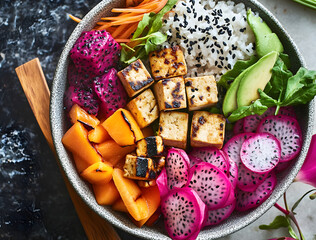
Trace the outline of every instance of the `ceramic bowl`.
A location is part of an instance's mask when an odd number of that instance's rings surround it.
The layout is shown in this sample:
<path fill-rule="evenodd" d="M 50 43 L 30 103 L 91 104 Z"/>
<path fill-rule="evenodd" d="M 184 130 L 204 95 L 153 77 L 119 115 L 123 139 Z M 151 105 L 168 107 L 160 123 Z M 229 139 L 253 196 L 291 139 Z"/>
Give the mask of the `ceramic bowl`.
<path fill-rule="evenodd" d="M 67 118 L 63 109 L 63 98 L 67 83 L 66 79 L 69 60 L 69 52 L 82 31 L 91 30 L 101 16 L 110 15 L 110 9 L 123 5 L 123 1 L 119 0 L 117 1 L 103 0 L 87 14 L 74 30 L 67 42 L 59 60 L 53 83 L 51 98 L 50 113 L 52 132 L 55 145 L 61 165 L 73 187 L 87 204 L 97 213 L 112 224 L 125 231 L 141 238 L 158 240 L 167 238 L 167 234 L 161 221 L 153 227 L 146 227 L 138 228 L 132 223 L 126 215 L 113 211 L 110 207 L 98 205 L 89 185 L 79 177 L 71 157 L 64 147 L 61 142 L 62 137 L 68 127 Z M 199 239 L 212 239 L 222 237 L 230 234 L 246 226 L 254 221 L 266 212 L 281 196 L 289 186 L 298 172 L 305 158 L 311 138 L 313 128 L 314 100 L 310 104 L 296 109 L 300 124 L 303 132 L 304 142 L 302 150 L 297 160 L 285 171 L 278 175 L 278 183 L 272 195 L 261 205 L 251 211 L 240 213 L 235 213 L 223 223 L 219 225 L 203 229 L 199 235 Z M 243 2 L 246 6 L 259 13 L 260 16 L 279 37 L 285 47 L 285 51 L 289 54 L 292 66 L 292 71 L 297 71 L 300 66 L 305 66 L 304 61 L 295 44 L 291 38 L 278 21 L 265 7 L 255 0 L 235 0 L 235 2 Z"/>

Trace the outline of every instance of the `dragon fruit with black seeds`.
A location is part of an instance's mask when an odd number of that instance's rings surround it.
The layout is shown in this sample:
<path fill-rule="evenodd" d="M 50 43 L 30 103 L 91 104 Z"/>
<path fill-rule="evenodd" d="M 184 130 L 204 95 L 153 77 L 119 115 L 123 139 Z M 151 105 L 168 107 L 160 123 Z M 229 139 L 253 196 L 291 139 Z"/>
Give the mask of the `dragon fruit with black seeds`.
<path fill-rule="evenodd" d="M 172 189 L 165 198 L 161 202 L 161 211 L 164 217 L 165 227 L 170 237 L 175 240 L 194 240 L 198 235 L 201 229 L 204 225 L 206 213 L 206 207 L 199 197 L 195 191 L 188 187 Z"/>
<path fill-rule="evenodd" d="M 245 132 L 244 131 L 244 118 L 240 119 L 235 123 L 233 128 L 233 132 L 235 135 L 241 133 Z"/>
<path fill-rule="evenodd" d="M 70 61 L 67 72 L 67 81 L 68 79 L 69 86 L 74 86 L 75 88 L 79 88 L 83 89 L 93 85 L 91 84 L 93 83 L 92 81 L 93 79 L 87 74 L 79 73 L 74 64 L 72 61 Z"/>
<path fill-rule="evenodd" d="M 244 141 L 241 147 L 240 155 L 241 161 L 246 168 L 253 172 L 260 173 L 266 173 L 270 171 L 276 167 L 279 162 L 281 154 L 281 147 L 280 143 L 278 139 L 272 135 L 268 133 L 259 133 L 255 135 Z"/>
<path fill-rule="evenodd" d="M 198 158 L 205 162 L 211 163 L 217 167 L 225 173 L 227 173 L 229 168 L 229 164 L 228 164 L 227 160 L 223 154 L 221 150 L 220 150 L 215 147 L 202 147 L 200 148 L 193 148 L 189 154 L 189 156 L 197 157 Z"/>
<path fill-rule="evenodd" d="M 255 133 L 243 133 L 235 136 L 228 141 L 223 148 L 223 151 L 226 152 L 230 159 L 235 162 L 238 168 L 238 170 L 237 187 L 243 190 L 243 191 L 247 191 L 251 192 L 255 190 L 265 179 L 268 175 L 269 174 L 263 173 L 264 174 L 255 173 L 247 169 L 242 163 L 240 157 L 240 153 L 241 147 L 244 141 L 249 138 L 255 135 L 253 134 Z"/>
<path fill-rule="evenodd" d="M 214 210 L 208 210 L 208 212 L 205 218 L 205 226 L 212 226 L 218 224 L 222 222 L 230 216 L 234 210 L 235 208 L 236 202 L 235 200 L 229 205 L 225 206 L 225 207 Z"/>
<path fill-rule="evenodd" d="M 95 77 L 104 74 L 104 71 L 117 65 L 119 60 L 121 47 L 107 31 L 103 30 L 95 30 L 91 31 L 87 31 L 83 32 L 74 45 L 70 52 L 70 57 L 73 61 L 79 73 L 87 74 L 91 77 Z"/>
<path fill-rule="evenodd" d="M 189 181 L 189 187 L 196 191 L 198 195 L 210 210 L 217 209 L 223 207 L 227 200 L 230 194 L 231 188 L 231 184 L 227 177 L 225 173 L 215 166 L 211 164 L 206 162 L 202 162 L 193 166 L 190 170 Z"/>
<path fill-rule="evenodd" d="M 257 207 L 263 203 L 272 193 L 276 185 L 277 181 L 274 171 L 272 171 L 262 184 L 261 183 L 255 191 L 251 192 L 245 192 L 241 190 L 237 190 L 236 199 L 236 210 L 239 211 L 246 211 L 253 208 Z"/>
<path fill-rule="evenodd" d="M 99 101 L 97 97 L 92 89 L 88 87 L 84 89 L 73 87 L 75 86 L 70 86 L 67 90 L 64 97 L 64 104 L 65 110 L 69 111 L 74 104 L 77 104 L 90 114 L 95 116 L 98 114 L 99 108 Z"/>
<path fill-rule="evenodd" d="M 298 156 L 302 147 L 302 135 L 300 127 L 296 119 L 295 118 L 283 115 L 278 115 L 276 116 L 269 116 L 263 119 L 260 123 L 258 127 L 257 132 L 265 132 L 269 133 L 273 135 L 280 141 L 281 145 L 281 155 L 280 162 L 284 162 L 289 161 L 293 159 Z"/>
<path fill-rule="evenodd" d="M 231 183 L 234 189 L 235 187 L 236 189 L 237 184 L 238 172 L 238 167 L 236 163 L 230 159 L 230 158 L 225 151 L 222 151 L 223 154 L 225 154 L 227 161 L 228 159 L 229 165 L 228 178 Z"/>
<path fill-rule="evenodd" d="M 186 186 L 188 182 L 189 173 L 190 165 L 190 160 L 188 156 L 184 150 L 175 148 L 172 148 L 168 150 L 168 152 L 167 157 L 165 163 L 165 167 L 167 175 L 167 180 L 168 188 L 171 189 L 176 188 L 180 188 Z"/>
<path fill-rule="evenodd" d="M 110 68 L 106 73 L 101 76 L 94 79 L 93 86 L 94 90 L 100 101 L 100 106 L 102 111 L 106 118 L 112 115 L 117 109 L 126 107 L 127 102 L 127 94 L 121 82 L 117 76 L 117 72 L 115 68 Z"/>

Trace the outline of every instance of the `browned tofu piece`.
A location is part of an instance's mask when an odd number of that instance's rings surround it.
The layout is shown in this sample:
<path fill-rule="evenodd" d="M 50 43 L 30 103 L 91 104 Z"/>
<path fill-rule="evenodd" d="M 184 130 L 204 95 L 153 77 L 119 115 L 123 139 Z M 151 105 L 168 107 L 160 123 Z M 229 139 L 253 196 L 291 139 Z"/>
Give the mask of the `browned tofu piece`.
<path fill-rule="evenodd" d="M 213 114 L 206 111 L 195 111 L 193 114 L 192 120 L 190 137 L 191 141 L 191 147 L 200 147 L 213 146 L 221 149 L 223 145 L 225 129 L 225 123 L 226 121 L 223 115 L 219 114 Z"/>
<path fill-rule="evenodd" d="M 126 156 L 125 163 L 123 168 L 124 172 L 124 177 L 131 178 L 129 179 L 144 180 L 148 180 L 155 179 L 157 176 L 156 169 L 156 165 L 153 159 L 144 157 L 140 157 L 129 154 L 127 155 Z"/>
<path fill-rule="evenodd" d="M 158 102 L 159 108 L 160 111 L 169 110 L 173 110 L 186 108 L 187 105 L 186 100 L 185 88 L 184 81 L 183 77 L 177 77 L 173 78 L 170 78 L 161 80 L 154 84 L 154 92 Z"/>
<path fill-rule="evenodd" d="M 130 111 L 137 122 L 140 128 L 143 128 L 147 126 L 157 119 L 159 116 L 159 112 L 157 102 L 154 95 L 150 89 L 147 89 L 135 98 L 130 101 L 127 105 L 127 109 Z"/>
<path fill-rule="evenodd" d="M 117 74 L 121 81 L 129 97 L 132 97 L 139 93 L 150 86 L 154 81 L 153 79 L 142 62 L 142 61 L 138 59 L 122 70 Z"/>
<path fill-rule="evenodd" d="M 137 142 L 137 146 L 136 150 L 137 156 L 148 157 L 152 157 L 162 155 L 164 151 L 164 147 L 163 140 L 160 136 L 151 136 L 140 140 Z"/>
<path fill-rule="evenodd" d="M 193 111 L 212 106 L 216 105 L 218 101 L 218 94 L 216 82 L 214 76 L 202 76 L 204 77 L 186 78 L 185 79 L 186 93 L 187 95 L 189 111 Z"/>
<path fill-rule="evenodd" d="M 174 46 L 174 47 L 162 49 L 163 50 L 158 50 L 150 53 L 149 55 L 149 59 L 152 72 L 152 74 L 155 80 L 160 80 L 160 79 L 173 77 L 186 75 L 187 73 L 187 68 L 183 53 L 179 46 Z"/>
<path fill-rule="evenodd" d="M 160 136 L 163 138 L 164 144 L 166 146 L 171 146 L 186 149 L 187 144 L 187 140 L 188 124 L 189 117 L 188 113 L 171 111 L 173 112 L 161 112 L 160 115 L 158 134 Z"/>

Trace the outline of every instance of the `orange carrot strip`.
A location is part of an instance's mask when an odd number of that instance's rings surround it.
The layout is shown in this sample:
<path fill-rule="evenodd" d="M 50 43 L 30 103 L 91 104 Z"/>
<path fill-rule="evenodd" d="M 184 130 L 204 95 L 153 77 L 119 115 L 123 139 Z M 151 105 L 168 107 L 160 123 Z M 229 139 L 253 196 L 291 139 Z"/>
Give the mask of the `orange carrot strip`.
<path fill-rule="evenodd" d="M 135 23 L 128 26 L 130 27 L 120 35 L 119 38 L 125 39 L 130 37 L 132 33 L 134 33 L 136 30 L 138 26 L 138 25 L 139 24 Z"/>
<path fill-rule="evenodd" d="M 67 15 L 74 21 L 78 23 L 82 20 L 81 19 L 70 14 Z"/>
<path fill-rule="evenodd" d="M 116 39 L 115 38 L 116 42 L 120 43 L 123 42 L 121 43 L 126 43 L 130 42 L 130 39 Z"/>
<path fill-rule="evenodd" d="M 113 38 L 118 38 L 118 37 L 122 32 L 124 29 L 129 28 L 129 25 L 121 24 L 123 25 L 118 26 L 115 31 L 114 30 L 112 34 L 111 34 Z"/>
<path fill-rule="evenodd" d="M 123 12 L 140 13 L 145 13 L 149 11 L 146 9 L 140 9 L 126 8 L 127 9 L 119 8 L 114 8 L 110 11 L 120 13 L 120 12 L 124 13 Z"/>

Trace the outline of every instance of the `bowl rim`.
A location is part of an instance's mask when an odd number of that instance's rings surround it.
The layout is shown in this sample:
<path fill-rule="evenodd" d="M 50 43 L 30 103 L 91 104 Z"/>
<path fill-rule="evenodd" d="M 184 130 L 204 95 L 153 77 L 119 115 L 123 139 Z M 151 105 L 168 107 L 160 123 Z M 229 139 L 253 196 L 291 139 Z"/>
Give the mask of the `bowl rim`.
<path fill-rule="evenodd" d="M 141 229 L 127 226 L 114 216 L 113 216 L 109 210 L 93 201 L 89 197 L 89 188 L 86 183 L 82 187 L 84 180 L 78 181 L 77 171 L 74 171 L 74 167 L 72 161 L 69 157 L 61 141 L 63 125 L 61 122 L 63 109 L 57 109 L 60 108 L 60 94 L 66 86 L 66 75 L 65 70 L 68 66 L 68 58 L 69 52 L 75 41 L 80 35 L 82 31 L 89 30 L 93 27 L 97 19 L 104 14 L 106 7 L 110 4 L 118 3 L 120 1 L 103 0 L 92 9 L 88 13 L 76 27 L 67 41 L 58 62 L 53 81 L 50 102 L 50 121 L 53 141 L 61 167 L 70 182 L 77 193 L 92 210 L 117 227 L 129 233 L 142 238 L 159 239 L 165 239 L 166 235 L 162 237 L 161 233 L 155 234 L 146 227 Z M 306 134 L 300 155 L 296 162 L 293 166 L 285 181 L 275 189 L 272 195 L 261 205 L 246 215 L 248 219 L 242 219 L 238 224 L 231 225 L 220 231 L 213 232 L 208 229 L 202 230 L 199 235 L 199 239 L 211 239 L 225 236 L 237 231 L 245 227 L 256 220 L 272 207 L 282 195 L 290 185 L 301 167 L 306 156 L 312 136 L 314 121 L 315 99 L 308 104 L 308 123 L 306 129 Z M 295 43 L 287 32 L 280 23 L 269 10 L 256 0 L 248 0 L 249 4 L 252 4 L 268 17 L 272 22 L 282 33 L 291 45 L 298 59 L 300 66 L 306 67 L 305 62 Z M 246 2 L 242 0 L 235 0 L 235 2 Z"/>

